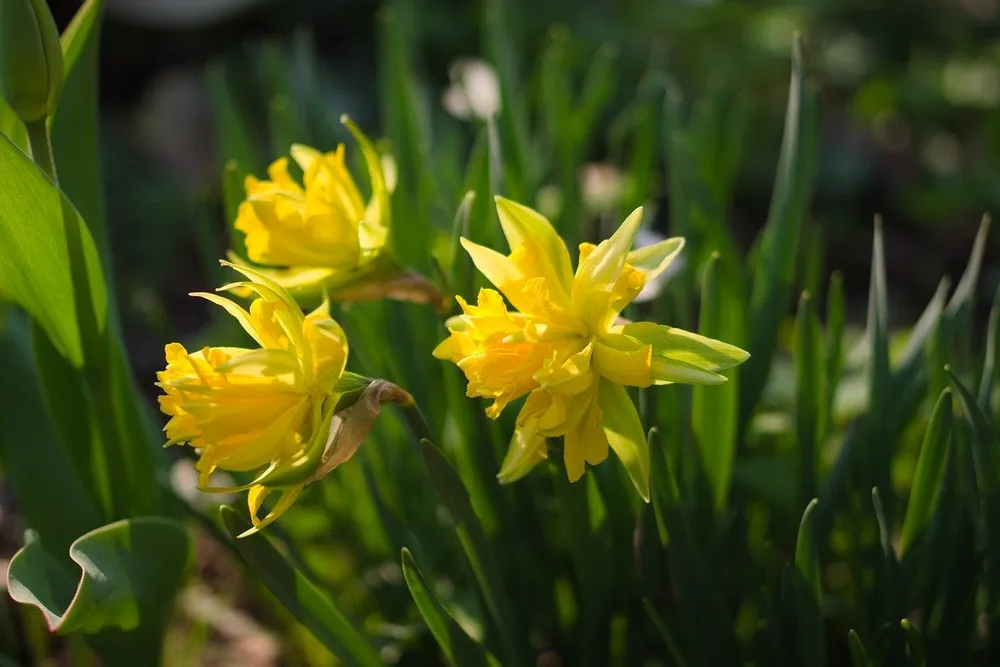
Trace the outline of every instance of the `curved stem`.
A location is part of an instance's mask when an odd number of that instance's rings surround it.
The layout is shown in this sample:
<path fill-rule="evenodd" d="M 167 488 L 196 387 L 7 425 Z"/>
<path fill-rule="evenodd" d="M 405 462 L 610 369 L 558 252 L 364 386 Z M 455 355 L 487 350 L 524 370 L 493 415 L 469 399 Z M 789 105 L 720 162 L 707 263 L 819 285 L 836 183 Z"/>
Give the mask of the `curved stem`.
<path fill-rule="evenodd" d="M 48 119 L 44 118 L 26 123 L 27 133 L 32 159 L 49 177 L 58 187 L 58 179 L 52 149 L 49 131 L 46 120 Z"/>

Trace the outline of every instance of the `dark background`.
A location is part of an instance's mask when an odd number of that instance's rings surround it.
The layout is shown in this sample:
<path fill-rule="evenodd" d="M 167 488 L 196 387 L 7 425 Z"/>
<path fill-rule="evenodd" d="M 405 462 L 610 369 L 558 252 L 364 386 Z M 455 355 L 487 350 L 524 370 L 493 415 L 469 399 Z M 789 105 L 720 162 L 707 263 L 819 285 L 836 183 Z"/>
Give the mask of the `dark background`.
<path fill-rule="evenodd" d="M 709 86 L 722 86 L 749 97 L 753 118 L 729 220 L 739 240 L 747 246 L 766 217 L 779 145 L 787 86 L 791 33 L 796 28 L 804 33 L 810 77 L 821 92 L 821 158 L 811 217 L 824 238 L 826 270 L 841 269 L 856 313 L 862 312 L 867 287 L 873 215 L 884 217 L 889 284 L 896 324 L 912 323 L 942 275 L 959 276 L 981 216 L 995 209 L 1000 197 L 1000 25 L 997 0 L 806 0 L 779 3 L 700 0 L 556 2 L 552 0 L 508 1 L 530 95 L 530 71 L 555 26 L 569 30 L 572 57 L 582 71 L 600 45 L 610 41 L 619 51 L 615 108 L 627 105 L 653 52 L 661 55 L 687 95 L 697 96 Z M 323 88 L 331 120 L 347 110 L 373 134 L 379 134 L 377 3 L 346 0 L 259 0 L 247 2 L 158 2 L 165 6 L 196 5 L 204 16 L 174 10 L 179 20 L 165 20 L 140 1 L 108 0 L 101 66 L 102 137 L 115 260 L 129 338 L 140 373 L 161 362 L 161 341 L 200 325 L 203 313 L 184 294 L 202 283 L 203 257 L 221 257 L 226 248 L 226 234 L 219 201 L 220 166 L 204 80 L 205 67 L 224 60 L 237 88 L 252 86 L 253 52 L 263 42 L 310 44 L 318 55 Z M 481 53 L 479 2 L 427 0 L 407 3 L 408 28 L 417 46 L 414 64 L 432 101 L 439 100 L 454 58 Z M 980 302 L 987 306 L 997 283 L 995 241 L 990 242 Z M 72 0 L 51 1 L 58 22 L 64 26 L 78 5 Z M 589 158 L 600 161 L 608 147 L 598 140 Z"/>

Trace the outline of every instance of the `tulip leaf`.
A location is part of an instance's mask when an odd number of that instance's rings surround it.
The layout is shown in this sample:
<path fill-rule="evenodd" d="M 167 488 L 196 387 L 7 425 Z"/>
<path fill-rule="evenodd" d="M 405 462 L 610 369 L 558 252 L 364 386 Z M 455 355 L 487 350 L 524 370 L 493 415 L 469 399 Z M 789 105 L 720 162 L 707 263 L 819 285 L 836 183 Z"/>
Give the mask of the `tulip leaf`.
<path fill-rule="evenodd" d="M 0 448 L 5 476 L 12 486 L 20 512 L 27 525 L 39 533 L 52 553 L 63 556 L 67 564 L 70 545 L 79 535 L 101 525 L 99 508 L 86 492 L 80 471 L 76 470 L 45 403 L 37 368 L 32 364 L 33 352 L 28 318 L 8 306 L 2 306 L 4 326 L 0 336 L 0 432 Z M 53 503 L 52 489 L 59 489 L 59 503 Z"/>
<path fill-rule="evenodd" d="M 930 520 L 944 480 L 953 418 L 952 403 L 952 390 L 945 389 L 934 406 L 920 452 L 900 539 L 900 554 L 904 554 L 914 543 Z"/>
<path fill-rule="evenodd" d="M 18 602 L 35 606 L 42 612 L 50 631 L 60 634 L 83 632 L 106 665 L 157 664 L 162 647 L 162 636 L 174 596 L 181 586 L 192 562 L 191 539 L 183 525 L 166 517 L 148 516 L 118 521 L 87 532 L 74 541 L 69 548 L 69 564 L 44 545 L 41 538 L 29 532 L 26 545 L 14 555 L 9 564 L 8 583 L 11 597 Z"/>
<path fill-rule="evenodd" d="M 86 301 L 79 303 L 75 282 L 81 294 L 88 289 L 93 312 L 89 317 L 96 318 L 99 327 L 104 328 L 107 314 L 107 294 L 96 246 L 85 223 L 71 203 L 9 139 L 0 136 L 0 180 L 4 185 L 0 192 L 0 284 L 4 297 L 19 304 L 39 323 L 61 354 L 77 367 L 83 365 L 83 346 L 77 309 L 87 307 Z M 85 276 L 73 275 L 70 244 L 77 246 L 85 262 Z"/>
<path fill-rule="evenodd" d="M 465 632 L 448 612 L 428 584 L 409 550 L 402 548 L 402 570 L 408 588 L 421 614 L 448 662 L 455 667 L 500 666 L 499 662 Z"/>
<path fill-rule="evenodd" d="M 367 636 L 311 581 L 295 568 L 269 538 L 260 532 L 243 538 L 236 538 L 251 527 L 251 523 L 231 507 L 221 506 L 220 511 L 223 522 L 240 556 L 252 571 L 278 599 L 314 636 L 346 665 L 353 667 L 376 667 L 383 664 L 378 651 Z"/>
<path fill-rule="evenodd" d="M 77 208 L 88 224 L 103 258 L 105 271 L 109 269 L 104 189 L 100 158 L 98 128 L 98 66 L 103 0 L 85 0 L 62 36 L 65 81 L 56 111 L 51 121 L 52 144 L 60 186 Z"/>
<path fill-rule="evenodd" d="M 51 631 L 64 634 L 76 631 L 91 633 L 107 628 L 131 630 L 143 625 L 155 626 L 165 619 L 168 603 L 181 584 L 191 561 L 191 542 L 184 525 L 164 517 L 142 517 L 118 521 L 87 532 L 72 543 L 69 549 L 70 557 L 82 570 L 76 577 L 58 560 L 47 554 L 40 537 L 32 537 L 11 560 L 8 574 L 11 595 L 16 601 L 38 607 L 42 612 Z"/>

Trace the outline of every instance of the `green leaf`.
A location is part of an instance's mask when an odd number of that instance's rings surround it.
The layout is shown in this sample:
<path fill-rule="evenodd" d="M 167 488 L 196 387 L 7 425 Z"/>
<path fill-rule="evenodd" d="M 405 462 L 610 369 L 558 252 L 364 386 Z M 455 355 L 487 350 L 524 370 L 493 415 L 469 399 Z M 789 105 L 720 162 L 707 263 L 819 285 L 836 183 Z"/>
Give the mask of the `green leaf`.
<path fill-rule="evenodd" d="M 9 106 L 1 95 L 0 98 L 0 131 L 5 135 L 23 152 L 27 153 L 29 149 L 27 132 L 24 124 L 13 110 Z"/>
<path fill-rule="evenodd" d="M 820 503 L 815 497 L 809 503 L 803 513 L 799 528 L 796 545 L 795 562 L 797 568 L 817 604 L 820 604 L 822 594 L 819 555 L 819 548 L 813 520 L 815 507 Z"/>
<path fill-rule="evenodd" d="M 818 470 L 818 449 L 824 433 L 824 412 L 827 395 L 825 390 L 821 335 L 818 318 L 811 298 L 805 291 L 800 298 L 794 338 L 794 356 L 796 377 L 795 404 L 795 419 L 797 442 L 800 465 L 801 498 L 812 498 L 815 494 L 815 487 Z"/>
<path fill-rule="evenodd" d="M 507 592 L 500 575 L 500 571 L 479 519 L 473 509 L 468 492 L 455 469 L 441 451 L 429 440 L 422 438 L 420 443 L 423 456 L 432 480 L 456 526 L 456 533 L 477 582 L 503 648 L 505 664 L 515 665 L 523 663 L 521 645 L 517 641 L 516 620 Z"/>
<path fill-rule="evenodd" d="M 926 659 L 920 632 L 909 619 L 904 618 L 900 622 L 901 627 L 904 631 L 906 635 L 906 641 L 910 657 L 910 664 L 914 667 L 926 667 Z"/>
<path fill-rule="evenodd" d="M 998 343 L 997 339 L 1000 334 L 1000 327 L 998 327 L 998 319 L 1000 319 L 1000 287 L 994 296 L 994 303 L 990 312 L 986 338 L 986 347 L 984 360 L 977 397 L 978 404 L 983 413 L 992 421 L 992 394 L 997 364 L 997 349 Z"/>
<path fill-rule="evenodd" d="M 402 570 L 408 588 L 425 622 L 436 640 L 449 664 L 459 667 L 486 665 L 499 667 L 500 663 L 462 629 L 448 612 L 431 589 L 407 548 L 402 548 Z"/>
<path fill-rule="evenodd" d="M 872 667 L 868 659 L 867 653 L 859 636 L 855 630 L 851 629 L 848 633 L 848 643 L 853 667 Z"/>
<path fill-rule="evenodd" d="M 687 667 L 687 663 L 676 642 L 659 613 L 656 610 L 648 598 L 643 598 L 643 605 L 658 634 L 663 641 L 674 663 L 679 667 Z"/>
<path fill-rule="evenodd" d="M 240 206 L 247 196 L 244 185 L 246 175 L 237 160 L 231 159 L 226 162 L 223 170 L 222 187 L 223 205 L 227 230 L 230 242 L 230 250 L 241 258 L 246 258 L 245 235 L 234 227 L 237 218 Z"/>
<path fill-rule="evenodd" d="M 250 122 L 243 110 L 243 105 L 237 101 L 231 89 L 227 74 L 227 68 L 223 62 L 215 62 L 206 69 L 206 81 L 220 150 L 219 151 L 223 165 L 234 159 L 246 173 L 262 176 L 264 164 L 261 159 Z"/>
<path fill-rule="evenodd" d="M 815 174 L 816 149 L 815 140 L 817 103 L 815 93 L 806 88 L 801 39 L 796 35 L 792 56 L 793 71 L 791 77 L 782 144 L 767 223 L 761 237 L 749 307 L 749 351 L 752 355 L 744 369 L 741 396 L 740 423 L 747 424 L 761 395 L 768 376 L 777 341 L 778 328 L 787 306 L 795 273 L 799 235 L 805 216 Z"/>
<path fill-rule="evenodd" d="M 889 309 L 886 285 L 884 251 L 881 219 L 876 218 L 874 233 L 867 319 L 868 363 L 868 387 L 869 405 L 866 426 L 868 442 L 862 451 L 862 468 L 867 483 L 880 488 L 890 489 L 890 471 L 892 435 L 887 432 L 884 415 L 888 413 L 890 404 L 895 398 L 890 389 L 889 340 Z"/>
<path fill-rule="evenodd" d="M 727 510 L 737 443 L 736 423 L 738 406 L 738 369 L 732 368 L 724 373 L 728 381 L 718 386 L 695 386 L 692 390 L 692 428 L 697 439 L 703 467 L 709 483 L 715 508 L 721 514 Z M 699 335 L 709 338 L 735 343 L 742 337 L 741 324 L 738 320 L 739 306 L 720 263 L 719 255 L 715 252 L 709 260 L 705 269 L 699 321 Z"/>
<path fill-rule="evenodd" d="M 21 305 L 43 328 L 61 354 L 77 367 L 83 365 L 83 345 L 77 308 L 85 308 L 74 288 L 75 281 L 81 292 L 88 290 L 94 308 L 90 318 L 96 318 L 99 327 L 103 328 L 107 314 L 107 294 L 97 250 L 87 227 L 74 207 L 21 151 L 4 136 L 0 141 L 0 181 L 5 185 L 0 191 L 0 245 L 4 250 L 0 255 L 0 281 L 4 297 Z M 79 244 L 86 263 L 84 276 L 75 276 L 70 263 L 70 243 Z"/>
<path fill-rule="evenodd" d="M 31 347 L 37 369 L 37 378 L 47 404 L 48 413 L 43 417 L 56 426 L 61 440 L 92 505 L 100 509 L 106 521 L 111 518 L 107 470 L 104 451 L 92 420 L 86 394 L 86 388 L 80 373 L 61 356 L 38 326 L 32 322 L 31 333 Z"/>
<path fill-rule="evenodd" d="M 934 407 L 920 452 L 910 494 L 909 501 L 900 538 L 900 555 L 905 554 L 914 543 L 930 520 L 942 486 L 950 441 L 953 415 L 952 406 L 952 393 L 950 389 L 944 389 Z"/>
<path fill-rule="evenodd" d="M 843 348 L 843 342 L 846 317 L 846 309 L 842 273 L 834 272 L 831 276 L 827 293 L 827 303 L 826 326 L 824 344 L 825 377 L 824 386 L 825 401 L 823 413 L 826 417 L 829 428 L 832 420 L 833 408 L 837 386 L 840 381 L 844 361 Z"/>
<path fill-rule="evenodd" d="M 3 307 L 4 326 L 0 334 L 0 387 L 0 448 L 5 476 L 12 486 L 20 512 L 28 525 L 39 533 L 52 553 L 67 556 L 71 543 L 83 533 L 101 526 L 100 515 L 94 501 L 89 498 L 80 475 L 76 470 L 46 407 L 37 372 L 34 366 L 29 323 L 23 313 Z M 52 489 L 58 489 L 59 503 L 53 503 Z"/>
<path fill-rule="evenodd" d="M 980 491 L 985 494 L 991 495 L 1000 491 L 1000 470 L 996 436 L 991 426 L 977 405 L 971 393 L 950 369 L 947 370 L 952 385 L 972 429 L 973 439 L 973 455 Z"/>
<path fill-rule="evenodd" d="M 372 643 L 342 611 L 308 579 L 294 567 L 270 539 L 260 532 L 244 538 L 235 538 L 251 527 L 251 523 L 231 507 L 221 506 L 220 511 L 223 522 L 240 556 L 252 571 L 278 599 L 314 636 L 346 665 L 353 667 L 376 667 L 383 664 L 378 651 Z"/>
<path fill-rule="evenodd" d="M 98 68 L 103 0 L 85 0 L 61 37 L 65 77 L 64 87 L 54 115 L 51 120 L 52 148 L 58 171 L 59 185 L 86 221 L 104 261 L 105 274 L 110 275 L 110 259 L 100 151 L 98 113 Z"/>
<path fill-rule="evenodd" d="M 646 437 L 634 405 L 625 388 L 609 381 L 601 381 L 598 387 L 598 404 L 603 412 L 603 418 L 601 425 L 612 449 L 629 475 L 637 491 L 644 501 L 650 502 L 649 486 L 650 460 Z"/>
<path fill-rule="evenodd" d="M 44 549 L 40 538 L 32 538 L 11 560 L 8 573 L 11 596 L 20 603 L 34 605 L 41 610 L 51 631 L 63 634 L 79 631 L 91 633 L 107 628 L 134 630 L 141 625 L 154 628 L 163 624 L 169 614 L 169 604 L 185 577 L 192 560 L 190 537 L 182 524 L 163 517 L 141 517 L 116 522 L 90 531 L 73 542 L 69 549 L 69 556 L 81 569 L 76 577 L 60 560 L 54 558 Z"/>

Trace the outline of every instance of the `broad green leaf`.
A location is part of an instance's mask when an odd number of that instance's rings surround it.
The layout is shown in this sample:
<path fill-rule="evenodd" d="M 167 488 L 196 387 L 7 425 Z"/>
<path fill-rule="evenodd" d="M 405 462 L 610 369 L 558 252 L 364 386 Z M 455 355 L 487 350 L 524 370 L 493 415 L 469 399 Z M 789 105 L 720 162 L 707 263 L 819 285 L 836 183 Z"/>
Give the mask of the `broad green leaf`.
<path fill-rule="evenodd" d="M 694 386 L 692 392 L 692 428 L 697 439 L 703 468 L 710 484 L 715 510 L 721 514 L 727 510 L 737 444 L 738 368 L 731 368 L 725 374 L 729 381 L 717 386 Z M 699 334 L 704 337 L 734 343 L 742 337 L 741 324 L 738 320 L 739 309 L 717 254 L 713 254 L 705 269 L 699 320 Z"/>
<path fill-rule="evenodd" d="M 500 663 L 462 629 L 444 607 L 428 584 L 408 549 L 402 548 L 402 570 L 408 588 L 421 614 L 448 662 L 455 667 L 475 667 L 479 665 L 486 665 L 499 667 Z"/>
<path fill-rule="evenodd" d="M 806 213 L 815 173 L 816 151 L 815 141 L 817 102 L 815 93 L 807 88 L 800 37 L 796 36 L 792 56 L 792 72 L 781 149 L 767 223 L 761 237 L 749 307 L 749 344 L 747 348 L 752 355 L 743 371 L 743 383 L 740 396 L 740 423 L 748 422 L 765 386 L 777 342 L 778 328 L 786 310 L 795 273 L 799 235 Z"/>
<path fill-rule="evenodd" d="M 452 464 L 432 442 L 424 438 L 420 440 L 421 450 L 431 478 L 456 526 L 456 533 L 479 587 L 503 649 L 505 664 L 515 665 L 523 663 L 523 645 L 517 639 L 517 623 L 507 592 L 500 575 L 500 571 L 479 519 L 473 509 L 468 492 Z"/>
<path fill-rule="evenodd" d="M 795 413 L 796 435 L 800 465 L 801 498 L 811 498 L 815 493 L 815 485 L 818 472 L 818 449 L 824 435 L 825 423 L 824 409 L 827 397 L 824 382 L 824 369 L 820 328 L 814 304 L 808 293 L 802 293 L 795 326 L 794 355 L 796 376 L 795 393 Z"/>
<path fill-rule="evenodd" d="M 13 110 L 9 106 L 1 95 L 0 98 L 0 131 L 5 135 L 23 152 L 28 153 L 28 141 L 27 132 L 24 124 Z"/>
<path fill-rule="evenodd" d="M 88 290 L 93 306 L 91 317 L 103 328 L 107 315 L 107 296 L 99 258 L 92 237 L 77 211 L 26 156 L 4 136 L 0 141 L 0 181 L 5 185 L 0 192 L 0 270 L 0 294 L 22 306 L 43 328 L 61 354 L 77 367 L 83 364 L 83 347 L 77 310 L 87 306 L 79 302 L 74 287 L 75 281 L 80 293 Z M 75 275 L 70 263 L 70 243 L 79 247 L 85 260 L 85 276 Z"/>
<path fill-rule="evenodd" d="M 813 521 L 815 508 L 819 503 L 818 499 L 813 498 L 807 505 L 800 522 L 796 545 L 795 558 L 795 565 L 806 584 L 817 605 L 821 603 L 822 596 L 819 555 L 819 546 Z"/>
<path fill-rule="evenodd" d="M 0 335 L 0 386 L 0 449 L 4 471 L 18 501 L 19 510 L 27 525 L 37 531 L 53 553 L 63 555 L 67 564 L 70 544 L 83 533 L 101 525 L 99 508 L 88 494 L 47 408 L 33 360 L 29 323 L 24 314 L 4 305 L 3 312 L 4 325 Z M 58 489 L 59 501 L 53 502 L 52 489 Z"/>
<path fill-rule="evenodd" d="M 69 555 L 81 571 L 75 573 L 46 551 L 40 538 L 31 539 L 11 560 L 8 574 L 11 596 L 20 603 L 34 605 L 42 611 L 51 631 L 63 634 L 79 631 L 93 633 L 105 629 L 134 630 L 143 625 L 151 629 L 161 626 L 167 617 L 171 601 L 185 578 L 191 562 L 191 540 L 184 525 L 163 517 L 142 517 L 115 522 L 88 532 L 70 544 Z"/>
<path fill-rule="evenodd" d="M 930 520 L 942 486 L 951 435 L 952 421 L 952 393 L 950 389 L 944 389 L 933 409 L 918 459 L 900 539 L 900 554 L 904 555 L 914 543 Z"/>
<path fill-rule="evenodd" d="M 627 472 L 637 491 L 644 501 L 650 502 L 649 486 L 650 482 L 650 457 L 646 437 L 634 405 L 625 388 L 606 380 L 599 383 L 598 390 L 598 404 L 603 412 L 603 420 L 601 424 L 610 446 Z"/>
<path fill-rule="evenodd" d="M 378 651 L 367 636 L 312 582 L 292 565 L 270 538 L 260 532 L 241 539 L 235 538 L 251 527 L 251 523 L 231 507 L 221 506 L 220 511 L 223 522 L 239 554 L 251 570 L 292 614 L 325 646 L 345 664 L 354 667 L 376 667 L 383 664 Z"/>
<path fill-rule="evenodd" d="M 107 520 L 111 518 L 111 501 L 105 456 L 96 428 L 92 421 L 83 378 L 56 350 L 37 324 L 31 323 L 31 349 L 33 353 L 40 387 L 44 396 L 48 410 L 44 418 L 55 425 L 59 433 L 60 439 L 92 506 L 100 509 L 103 517 Z"/>
<path fill-rule="evenodd" d="M 103 259 L 105 272 L 110 276 L 110 260 L 99 136 L 98 109 L 99 76 L 98 68 L 103 0 L 87 0 L 80 7 L 61 38 L 64 61 L 65 82 L 56 111 L 51 120 L 52 148 L 56 163 L 60 187 L 74 204 L 88 225 Z"/>

